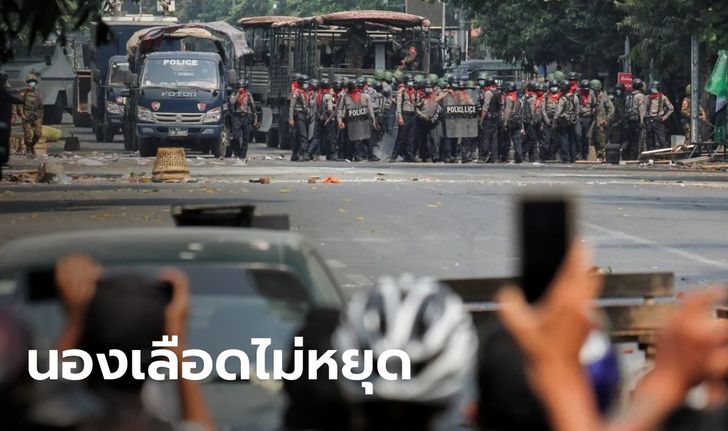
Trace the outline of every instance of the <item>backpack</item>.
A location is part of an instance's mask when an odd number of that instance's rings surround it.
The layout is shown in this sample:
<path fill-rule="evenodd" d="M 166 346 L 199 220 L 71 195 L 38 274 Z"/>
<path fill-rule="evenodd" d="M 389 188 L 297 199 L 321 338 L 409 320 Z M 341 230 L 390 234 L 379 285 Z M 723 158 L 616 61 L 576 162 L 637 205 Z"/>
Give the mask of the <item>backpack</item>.
<path fill-rule="evenodd" d="M 634 93 L 629 93 L 625 99 L 625 107 L 626 119 L 635 121 L 639 119 L 639 107 L 635 105 L 634 98 Z"/>

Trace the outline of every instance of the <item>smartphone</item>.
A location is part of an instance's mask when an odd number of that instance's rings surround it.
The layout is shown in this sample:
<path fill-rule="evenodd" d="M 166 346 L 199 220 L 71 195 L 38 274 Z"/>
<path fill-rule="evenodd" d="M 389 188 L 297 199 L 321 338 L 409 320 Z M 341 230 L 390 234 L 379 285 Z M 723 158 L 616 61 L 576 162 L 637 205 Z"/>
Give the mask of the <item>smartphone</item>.
<path fill-rule="evenodd" d="M 536 302 L 541 298 L 550 284 L 564 259 L 573 238 L 572 217 L 573 213 L 571 200 L 567 196 L 557 195 L 545 196 L 525 196 L 521 198 L 519 208 L 520 234 L 520 264 L 521 286 L 525 296 L 529 302 Z"/>

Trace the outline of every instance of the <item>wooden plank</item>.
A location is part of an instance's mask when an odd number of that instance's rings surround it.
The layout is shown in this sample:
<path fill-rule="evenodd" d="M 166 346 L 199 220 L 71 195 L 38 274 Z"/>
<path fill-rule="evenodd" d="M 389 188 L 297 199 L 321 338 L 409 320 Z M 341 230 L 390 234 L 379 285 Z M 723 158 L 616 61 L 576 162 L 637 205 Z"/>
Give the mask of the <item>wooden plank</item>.
<path fill-rule="evenodd" d="M 672 296 L 674 285 L 674 274 L 667 272 L 657 273 L 613 274 L 605 275 L 605 282 L 599 298 L 650 298 Z M 508 285 L 519 285 L 519 279 L 515 277 L 508 277 L 504 278 L 458 279 L 440 280 L 461 296 L 464 302 L 493 302 L 496 292 L 501 288 Z"/>

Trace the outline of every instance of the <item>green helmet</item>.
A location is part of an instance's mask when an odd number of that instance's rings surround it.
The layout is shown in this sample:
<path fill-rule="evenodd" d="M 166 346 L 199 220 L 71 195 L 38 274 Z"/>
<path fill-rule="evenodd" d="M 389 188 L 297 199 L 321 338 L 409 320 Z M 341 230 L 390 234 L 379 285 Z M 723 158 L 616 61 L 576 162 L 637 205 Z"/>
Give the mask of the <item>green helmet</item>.
<path fill-rule="evenodd" d="M 600 80 L 596 79 L 592 79 L 590 82 L 590 86 L 592 90 L 597 91 L 599 91 L 603 89 L 602 84 Z"/>
<path fill-rule="evenodd" d="M 432 73 L 434 74 L 428 74 L 427 79 L 428 79 L 433 83 L 437 81 L 438 79 L 438 78 L 437 74 Z"/>
<path fill-rule="evenodd" d="M 550 73 L 546 75 L 545 80 L 546 82 L 551 81 L 552 81 L 556 80 L 554 76 L 554 73 Z"/>
<path fill-rule="evenodd" d="M 447 86 L 447 80 L 446 82 L 445 78 L 441 78 L 437 81 L 437 85 L 442 88 L 448 87 Z"/>
<path fill-rule="evenodd" d="M 477 78 L 479 80 L 486 80 L 489 76 L 488 72 L 484 71 L 482 71 L 478 73 Z"/>
<path fill-rule="evenodd" d="M 466 83 L 466 88 L 469 89 L 477 89 L 478 87 L 478 86 L 476 82 L 472 80 L 468 80 Z"/>
<path fill-rule="evenodd" d="M 390 82 L 393 80 L 394 76 L 392 72 L 388 71 L 387 70 L 384 74 L 384 78 L 383 79 L 389 82 Z"/>
<path fill-rule="evenodd" d="M 400 70 L 396 70 L 393 72 L 393 76 L 396 80 L 401 81 L 404 74 L 404 72 Z"/>
<path fill-rule="evenodd" d="M 414 79 L 415 83 L 419 83 L 423 81 L 424 81 L 425 77 L 424 75 L 420 74 L 416 75 L 415 74 Z"/>
<path fill-rule="evenodd" d="M 563 71 L 557 71 L 553 73 L 553 79 L 557 81 L 562 81 L 567 78 Z"/>
<path fill-rule="evenodd" d="M 372 86 L 378 81 L 373 78 L 369 77 L 365 79 L 367 80 L 366 81 L 369 86 Z"/>
<path fill-rule="evenodd" d="M 450 80 L 448 79 L 453 76 L 453 74 L 449 72 L 445 73 L 444 72 L 443 79 L 445 79 L 446 81 Z"/>
<path fill-rule="evenodd" d="M 374 71 L 373 78 L 376 80 L 383 80 L 385 75 L 385 71 L 381 69 L 377 69 Z"/>

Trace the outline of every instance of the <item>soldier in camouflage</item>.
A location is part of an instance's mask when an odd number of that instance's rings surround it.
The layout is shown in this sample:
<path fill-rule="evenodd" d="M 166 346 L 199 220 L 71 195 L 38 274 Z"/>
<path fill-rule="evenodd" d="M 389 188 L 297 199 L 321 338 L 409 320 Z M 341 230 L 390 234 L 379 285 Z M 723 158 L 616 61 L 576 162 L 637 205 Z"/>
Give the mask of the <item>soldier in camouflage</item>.
<path fill-rule="evenodd" d="M 543 137 L 542 146 L 540 149 L 540 157 L 542 161 L 554 160 L 557 148 L 559 148 L 558 131 L 558 127 L 555 116 L 560 101 L 561 95 L 558 82 L 552 80 L 548 84 L 548 94 L 544 96 L 544 100 L 541 106 L 541 110 L 543 122 Z"/>
<path fill-rule="evenodd" d="M 576 132 L 577 134 L 577 153 L 579 158 L 583 160 L 587 160 L 589 155 L 589 146 L 593 129 L 594 119 L 596 111 L 597 102 L 595 93 L 592 90 L 589 80 L 584 79 L 579 82 L 579 89 L 576 94 L 579 103 L 577 112 L 578 116 Z"/>
<path fill-rule="evenodd" d="M 686 142 L 689 142 L 691 138 L 691 94 L 691 85 L 688 84 L 685 89 L 686 95 L 683 99 L 681 103 L 681 113 L 683 125 L 684 135 L 685 133 Z M 702 106 L 699 106 L 699 124 L 707 122 L 707 117 L 705 112 Z M 701 141 L 700 133 L 698 133 L 698 140 Z M 698 129 L 700 130 L 700 126 Z"/>
<path fill-rule="evenodd" d="M 638 160 L 641 151 L 642 131 L 644 123 L 644 117 L 642 113 L 645 96 L 643 92 L 644 88 L 644 83 L 640 78 L 635 78 L 632 83 L 633 91 L 626 96 L 625 103 L 625 115 L 627 119 L 627 124 L 625 128 L 625 133 L 624 140 L 622 144 L 622 156 L 628 159 Z"/>
<path fill-rule="evenodd" d="M 19 107 L 19 112 L 23 127 L 24 133 L 24 139 L 28 156 L 35 157 L 35 146 L 42 136 L 43 103 L 41 95 L 36 88 L 38 81 L 37 75 L 30 73 L 26 79 L 27 88 L 21 91 L 20 96 L 22 103 Z"/>
<path fill-rule="evenodd" d="M 527 87 L 527 92 L 524 98 L 523 105 L 523 117 L 525 133 L 524 135 L 523 146 L 524 155 L 528 157 L 528 162 L 536 162 L 538 159 L 538 151 L 543 147 L 543 127 L 544 125 L 542 107 L 544 100 L 545 87 L 541 87 L 537 82 L 530 82 Z"/>
<path fill-rule="evenodd" d="M 609 96 L 603 90 L 602 82 L 596 79 L 591 81 L 590 85 L 596 96 L 596 111 L 595 134 L 594 145 L 597 159 L 600 161 L 604 160 L 607 141 L 607 130 L 609 125 L 613 119 L 615 108 Z"/>

